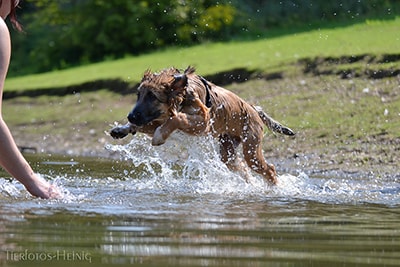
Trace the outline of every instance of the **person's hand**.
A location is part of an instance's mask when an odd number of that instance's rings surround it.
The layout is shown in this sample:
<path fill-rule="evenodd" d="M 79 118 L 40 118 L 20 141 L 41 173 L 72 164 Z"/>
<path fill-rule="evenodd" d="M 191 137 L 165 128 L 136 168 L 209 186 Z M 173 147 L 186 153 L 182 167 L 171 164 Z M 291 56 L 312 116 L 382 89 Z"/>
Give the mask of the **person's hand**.
<path fill-rule="evenodd" d="M 61 192 L 58 187 L 37 176 L 34 176 L 37 178 L 27 185 L 26 186 L 27 191 L 34 196 L 45 199 L 59 199 L 63 196 Z"/>

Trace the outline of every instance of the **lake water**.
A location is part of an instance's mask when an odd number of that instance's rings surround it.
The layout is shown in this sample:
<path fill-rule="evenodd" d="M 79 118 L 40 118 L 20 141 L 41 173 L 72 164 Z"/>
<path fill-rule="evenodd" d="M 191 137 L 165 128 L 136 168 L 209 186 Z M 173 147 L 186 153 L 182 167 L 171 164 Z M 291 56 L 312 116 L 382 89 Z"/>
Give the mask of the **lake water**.
<path fill-rule="evenodd" d="M 275 187 L 266 186 L 260 177 L 255 175 L 250 183 L 245 183 L 239 175 L 231 172 L 219 161 L 216 144 L 206 138 L 186 139 L 180 136 L 173 138 L 161 147 L 150 147 L 147 137 L 139 136 L 126 145 L 109 145 L 105 148 L 117 159 L 82 158 L 69 156 L 27 155 L 34 168 L 45 178 L 58 185 L 65 192 L 62 200 L 42 200 L 30 197 L 20 184 L 9 179 L 6 173 L 0 172 L 0 213 L 0 262 L 1 266 L 193 266 L 400 266 L 400 177 L 376 177 L 372 175 L 357 175 L 345 176 L 338 173 L 317 176 L 303 173 L 300 166 L 279 175 L 279 185 Z"/>

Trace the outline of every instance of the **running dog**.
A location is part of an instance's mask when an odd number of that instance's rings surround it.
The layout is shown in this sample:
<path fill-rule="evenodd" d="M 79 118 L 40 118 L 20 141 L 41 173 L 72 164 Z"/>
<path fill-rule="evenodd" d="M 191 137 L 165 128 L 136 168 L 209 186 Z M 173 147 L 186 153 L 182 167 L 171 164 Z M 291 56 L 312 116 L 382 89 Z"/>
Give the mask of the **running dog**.
<path fill-rule="evenodd" d="M 138 88 L 137 102 L 133 109 L 128 115 L 128 124 L 117 126 L 110 130 L 110 134 L 113 138 L 118 139 L 137 132 L 142 132 L 152 136 L 152 146 L 162 145 L 173 132 L 178 130 L 191 135 L 200 135 L 209 134 L 219 139 L 221 159 L 231 170 L 240 170 L 244 167 L 238 162 L 235 149 L 242 143 L 244 159 L 250 168 L 263 176 L 265 180 L 271 184 L 277 184 L 276 171 L 274 165 L 266 163 L 262 153 L 262 144 L 264 123 L 271 131 L 291 136 L 295 134 L 291 129 L 282 125 L 263 112 L 261 108 L 249 104 L 233 93 L 208 81 L 195 73 L 195 69 L 190 66 L 182 73 L 176 68 L 165 69 L 158 73 L 153 73 L 146 71 Z"/>

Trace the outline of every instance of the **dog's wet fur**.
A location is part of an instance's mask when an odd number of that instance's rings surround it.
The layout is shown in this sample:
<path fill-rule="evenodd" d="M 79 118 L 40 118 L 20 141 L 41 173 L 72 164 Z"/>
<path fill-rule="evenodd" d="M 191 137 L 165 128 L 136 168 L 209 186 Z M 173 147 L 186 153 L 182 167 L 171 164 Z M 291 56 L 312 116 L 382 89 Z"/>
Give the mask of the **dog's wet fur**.
<path fill-rule="evenodd" d="M 162 145 L 173 131 L 179 130 L 190 135 L 202 135 L 209 134 L 219 139 L 221 159 L 230 169 L 244 171 L 246 181 L 249 176 L 243 164 L 236 158 L 236 148 L 242 143 L 244 160 L 251 169 L 263 176 L 265 180 L 271 184 L 276 184 L 277 180 L 275 167 L 271 164 L 267 164 L 262 153 L 263 128 L 265 124 L 271 131 L 293 136 L 294 132 L 273 119 L 260 108 L 249 104 L 233 93 L 206 80 L 195 73 L 195 69 L 189 66 L 183 73 L 175 68 L 167 68 L 158 73 L 146 71 L 138 88 L 138 95 L 137 102 L 133 109 L 128 115 L 128 124 L 117 126 L 110 130 L 110 135 L 114 138 L 122 138 L 131 133 L 142 132 L 152 136 L 152 145 Z"/>

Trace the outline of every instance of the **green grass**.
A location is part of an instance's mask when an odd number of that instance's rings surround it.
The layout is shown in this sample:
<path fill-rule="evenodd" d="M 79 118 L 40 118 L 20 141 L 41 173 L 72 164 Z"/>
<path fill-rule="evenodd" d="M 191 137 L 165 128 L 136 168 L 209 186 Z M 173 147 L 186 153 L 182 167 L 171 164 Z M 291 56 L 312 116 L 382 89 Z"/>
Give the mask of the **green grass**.
<path fill-rule="evenodd" d="M 323 29 L 271 38 L 266 38 L 258 40 L 237 42 L 204 44 L 187 48 L 171 48 L 161 51 L 136 57 L 132 57 L 83 66 L 60 71 L 11 78 L 7 80 L 5 90 L 28 90 L 32 89 L 60 87 L 79 84 L 94 80 L 119 78 L 129 82 L 138 82 L 144 71 L 149 68 L 156 70 L 171 66 L 183 68 L 189 65 L 194 65 L 202 75 L 206 75 L 241 67 L 262 72 L 270 72 L 276 70 L 282 70 L 282 66 L 287 66 L 291 63 L 301 58 L 320 56 L 337 56 L 346 55 L 400 53 L 400 38 L 398 32 L 400 28 L 400 18 L 390 21 L 369 21 L 342 28 Z"/>

